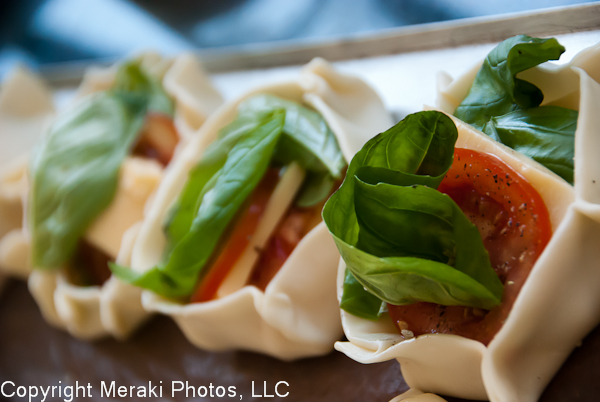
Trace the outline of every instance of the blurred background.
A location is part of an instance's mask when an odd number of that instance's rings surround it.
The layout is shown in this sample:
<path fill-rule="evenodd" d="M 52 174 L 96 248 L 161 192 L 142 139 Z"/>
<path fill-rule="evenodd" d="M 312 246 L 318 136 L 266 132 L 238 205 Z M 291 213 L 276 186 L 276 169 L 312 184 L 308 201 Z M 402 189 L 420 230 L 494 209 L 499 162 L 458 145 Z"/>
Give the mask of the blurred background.
<path fill-rule="evenodd" d="M 47 64 L 79 60 L 120 58 L 134 51 L 151 48 L 168 55 L 191 49 L 239 46 L 256 43 L 269 43 L 279 41 L 316 41 L 329 38 L 360 34 L 402 26 L 570 5 L 587 2 L 580 0 L 394 0 L 0 0 L 0 78 L 16 63 L 24 63 L 34 69 Z"/>

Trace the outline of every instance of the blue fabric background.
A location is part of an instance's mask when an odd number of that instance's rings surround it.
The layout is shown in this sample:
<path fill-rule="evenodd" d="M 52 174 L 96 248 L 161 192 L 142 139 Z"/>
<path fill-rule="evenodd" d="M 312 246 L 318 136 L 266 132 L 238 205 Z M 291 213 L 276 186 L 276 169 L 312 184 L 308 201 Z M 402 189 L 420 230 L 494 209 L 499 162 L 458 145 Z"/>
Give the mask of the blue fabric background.
<path fill-rule="evenodd" d="M 218 47 L 287 40 L 316 40 L 323 38 L 364 33 L 407 25 L 537 9 L 586 2 L 579 0 L 507 0 L 499 1 L 467 0 L 211 0 L 1 0 L 0 5 L 0 76 L 18 61 L 34 67 L 64 61 L 122 57 L 136 50 L 152 48 L 168 55 L 195 48 Z"/>

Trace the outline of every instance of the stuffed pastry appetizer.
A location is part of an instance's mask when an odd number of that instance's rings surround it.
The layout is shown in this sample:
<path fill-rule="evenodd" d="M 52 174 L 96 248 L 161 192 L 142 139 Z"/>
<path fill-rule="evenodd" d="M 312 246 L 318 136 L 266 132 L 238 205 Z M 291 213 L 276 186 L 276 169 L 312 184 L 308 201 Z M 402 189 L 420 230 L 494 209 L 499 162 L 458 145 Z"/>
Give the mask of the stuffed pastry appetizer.
<path fill-rule="evenodd" d="M 298 80 L 259 88 L 225 105 L 206 122 L 199 134 L 174 161 L 157 192 L 156 199 L 147 213 L 132 251 L 130 268 L 115 265 L 111 268 L 119 278 L 146 289 L 141 300 L 145 308 L 172 316 L 190 341 L 199 347 L 212 350 L 243 349 L 261 352 L 284 359 L 290 359 L 327 353 L 341 334 L 335 291 L 335 277 L 339 255 L 320 218 L 320 211 L 325 200 L 340 182 L 347 161 L 369 137 L 391 121 L 379 98 L 369 86 L 359 79 L 341 75 L 320 58 L 305 66 Z"/>
<path fill-rule="evenodd" d="M 118 285 L 111 285 L 108 262 L 126 259 L 133 232 L 125 236 L 129 228 L 142 219 L 144 207 L 160 181 L 163 170 L 173 156 L 179 143 L 185 140 L 175 127 L 174 118 L 193 126 L 197 122 L 184 119 L 181 111 L 195 99 L 206 95 L 210 108 L 198 109 L 196 120 L 206 116 L 219 100 L 219 95 L 211 88 L 204 94 L 195 94 L 180 81 L 185 77 L 196 83 L 207 80 L 192 56 L 184 56 L 172 61 L 148 54 L 104 71 L 93 71 L 84 80 L 78 97 L 68 109 L 58 115 L 32 153 L 28 169 L 28 194 L 25 204 L 27 212 L 19 243 L 14 241 L 7 253 L 21 256 L 31 273 L 28 281 L 30 290 L 46 319 L 54 325 L 66 329 L 77 337 L 91 339 L 112 333 L 116 336 L 125 336 L 146 317 L 145 311 L 132 309 L 125 303 L 107 303 L 108 311 L 101 312 L 102 294 Z M 120 320 L 121 325 L 106 326 L 103 322 L 103 314 L 109 320 L 118 314 L 126 314 L 127 320 Z"/>
<path fill-rule="evenodd" d="M 518 36 L 499 44 L 476 70 L 446 86 L 441 95 L 441 107 L 470 123 L 432 111 L 413 115 L 368 143 L 352 162 L 342 188 L 325 204 L 324 217 L 343 257 L 337 279 L 344 329 L 349 342 L 337 343 L 336 348 L 356 360 L 367 363 L 397 358 L 408 386 L 414 389 L 471 399 L 535 401 L 571 351 L 599 321 L 597 277 L 594 261 L 598 258 L 600 195 L 595 185 L 600 173 L 600 165 L 590 152 L 600 140 L 596 134 L 597 114 L 592 111 L 600 102 L 600 85 L 589 76 L 598 77 L 598 48 L 586 50 L 562 67 L 534 67 L 545 61 L 558 58 L 564 49 L 555 41 Z M 558 333 L 548 330 L 558 323 L 563 330 Z"/>

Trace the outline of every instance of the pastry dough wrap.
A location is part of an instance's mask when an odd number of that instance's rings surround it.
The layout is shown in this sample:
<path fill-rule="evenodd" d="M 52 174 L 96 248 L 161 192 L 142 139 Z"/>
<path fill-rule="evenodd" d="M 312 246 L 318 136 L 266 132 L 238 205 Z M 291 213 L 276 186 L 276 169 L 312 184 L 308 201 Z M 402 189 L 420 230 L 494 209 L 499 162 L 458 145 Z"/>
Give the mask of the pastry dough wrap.
<path fill-rule="evenodd" d="M 336 342 L 336 349 L 363 363 L 372 363 L 392 359 L 399 360 L 404 378 L 409 386 L 428 392 L 471 399 L 489 399 L 493 402 L 536 402 L 543 390 L 569 354 L 600 321 L 600 271 L 596 268 L 600 254 L 600 161 L 595 153 L 600 145 L 600 116 L 597 111 L 600 100 L 600 84 L 593 79 L 600 79 L 600 46 L 580 52 L 568 65 L 538 67 L 519 76 L 536 84 L 546 94 L 544 103 L 579 109 L 579 115 L 575 140 L 575 186 L 571 187 L 556 175 L 532 160 L 492 140 L 486 135 L 455 119 L 459 133 L 457 147 L 468 148 L 497 155 L 526 178 L 542 196 L 548 208 L 554 234 L 533 268 L 519 295 L 505 324 L 487 347 L 478 342 L 457 336 L 443 334 L 427 335 L 404 341 L 387 315 L 378 322 L 364 320 L 341 311 L 343 326 L 349 342 Z M 463 76 L 453 81 L 446 77 L 440 88 L 438 107 L 451 114 L 467 93 L 479 66 L 475 67 Z M 345 266 L 342 260 L 338 275 L 338 293 L 341 293 Z"/>
<path fill-rule="evenodd" d="M 339 254 L 325 226 L 322 222 L 303 238 L 264 292 L 253 286 L 246 286 L 225 297 L 207 302 L 182 305 L 145 290 L 142 298 L 143 306 L 149 311 L 164 313 L 172 317 L 195 346 L 211 350 L 244 349 L 268 354 L 285 360 L 327 353 L 342 333 L 335 293 L 335 277 Z M 237 114 L 237 106 L 244 100 L 256 94 L 270 94 L 311 106 L 322 115 L 336 137 L 345 158 L 349 161 L 368 139 L 391 124 L 391 120 L 377 94 L 362 80 L 340 74 L 322 59 L 316 59 L 304 67 L 297 80 L 258 88 L 223 106 L 204 124 L 197 136 L 168 168 L 151 207 L 148 211 L 133 249 L 131 260 L 132 269 L 143 272 L 160 263 L 166 241 L 162 228 L 165 219 L 187 180 L 189 171 L 195 166 L 211 142 L 215 140 L 220 129 L 233 120 Z"/>
<path fill-rule="evenodd" d="M 21 226 L 11 232 L 0 244 L 0 258 L 21 262 L 21 272 L 29 275 L 28 285 L 46 320 L 55 326 L 66 329 L 74 336 L 86 339 L 95 339 L 109 334 L 122 338 L 127 336 L 148 316 L 142 309 L 131 307 L 129 302 L 131 297 L 139 299 L 141 293 L 133 287 L 120 287 L 116 280 L 110 279 L 102 286 L 79 286 L 69 283 L 62 269 L 50 271 L 32 269 L 29 259 L 30 245 L 26 229 Z M 163 169 L 159 163 L 153 160 L 137 157 L 127 157 L 121 166 L 119 182 L 116 194 L 110 205 L 89 227 L 84 236 L 89 243 L 124 265 L 129 263 L 129 254 L 136 232 L 134 224 L 142 219 L 144 207 L 151 198 L 163 174 Z M 221 97 L 211 85 L 196 59 L 191 55 L 184 55 L 172 60 L 165 60 L 154 54 L 145 54 L 140 57 L 141 63 L 146 71 L 162 79 L 164 88 L 175 101 L 175 125 L 182 128 L 179 133 L 180 139 L 176 152 L 188 141 L 191 134 L 221 102 Z M 85 76 L 75 100 L 95 92 L 109 89 L 112 85 L 117 68 L 113 66 L 105 69 L 92 69 Z"/>
<path fill-rule="evenodd" d="M 24 216 L 23 209 L 23 201 L 27 196 L 27 154 L 50 123 L 54 114 L 52 95 L 40 79 L 23 68 L 16 68 L 2 84 L 0 91 L 0 252 L 0 274 L 26 278 L 29 272 L 28 255 L 23 249 L 26 239 L 22 229 Z"/>
<path fill-rule="evenodd" d="M 436 395 L 429 393 L 424 393 L 419 390 L 415 389 L 411 389 L 406 392 L 392 399 L 390 402 L 446 402 L 446 400 Z"/>

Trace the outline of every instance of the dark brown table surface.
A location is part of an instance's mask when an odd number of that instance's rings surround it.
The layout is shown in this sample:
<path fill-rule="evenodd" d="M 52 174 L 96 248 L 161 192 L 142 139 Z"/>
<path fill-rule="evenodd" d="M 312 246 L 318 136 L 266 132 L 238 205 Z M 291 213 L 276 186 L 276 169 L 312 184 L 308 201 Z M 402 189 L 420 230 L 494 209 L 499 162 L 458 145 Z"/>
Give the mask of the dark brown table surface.
<path fill-rule="evenodd" d="M 213 353 L 196 349 L 184 337 L 173 322 L 164 316 L 154 318 L 125 343 L 109 339 L 93 343 L 80 341 L 46 324 L 23 282 L 11 281 L 0 296 L 0 384 L 7 380 L 26 386 L 42 386 L 62 384 L 91 383 L 93 388 L 92 398 L 78 399 L 84 401 L 109 401 L 100 397 L 100 381 L 116 381 L 117 385 L 147 385 L 150 380 L 156 385 L 163 380 L 163 400 L 170 400 L 171 381 L 187 381 L 194 386 L 235 386 L 238 396 L 234 398 L 187 398 L 179 392 L 179 400 L 187 401 L 214 400 L 239 400 L 240 393 L 245 401 L 364 401 L 385 402 L 408 389 L 401 377 L 397 361 L 362 366 L 337 351 L 320 358 L 305 359 L 288 363 L 250 352 L 233 352 Z M 571 402 L 600 400 L 600 329 L 596 329 L 570 357 L 541 398 L 542 402 Z M 289 382 L 289 395 L 285 398 L 252 398 L 252 380 L 255 384 L 255 392 L 261 393 L 265 380 L 270 390 L 278 380 Z M 27 400 L 14 397 L 15 401 Z M 460 400 L 447 398 L 455 402 Z"/>

